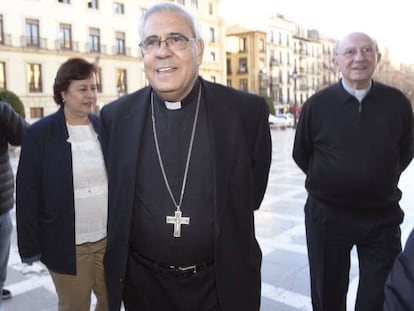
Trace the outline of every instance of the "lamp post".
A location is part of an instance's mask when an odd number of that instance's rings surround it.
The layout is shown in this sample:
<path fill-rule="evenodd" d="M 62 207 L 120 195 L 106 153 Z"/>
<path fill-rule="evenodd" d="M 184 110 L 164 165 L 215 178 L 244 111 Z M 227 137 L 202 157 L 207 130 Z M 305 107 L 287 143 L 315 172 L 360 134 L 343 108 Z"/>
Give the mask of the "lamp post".
<path fill-rule="evenodd" d="M 297 87 L 297 72 L 295 67 L 291 75 L 291 79 L 292 78 L 294 83 L 293 88 L 294 103 L 293 107 L 294 121 L 293 128 L 297 129 L 296 128 L 297 124 L 297 99 L 296 95 Z"/>

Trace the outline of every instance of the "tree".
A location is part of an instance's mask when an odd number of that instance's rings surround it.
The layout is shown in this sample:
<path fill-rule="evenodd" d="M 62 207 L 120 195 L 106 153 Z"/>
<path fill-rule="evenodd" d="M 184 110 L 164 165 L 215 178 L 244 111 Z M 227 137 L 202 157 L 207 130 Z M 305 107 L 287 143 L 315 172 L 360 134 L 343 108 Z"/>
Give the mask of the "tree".
<path fill-rule="evenodd" d="M 6 89 L 1 89 L 0 92 L 0 99 L 5 102 L 9 103 L 17 113 L 21 115 L 24 119 L 25 117 L 25 112 L 24 105 L 18 96 L 14 93 L 13 92 Z"/>
<path fill-rule="evenodd" d="M 274 104 L 272 100 L 269 96 L 265 95 L 266 96 L 263 96 L 267 103 L 269 107 L 269 113 L 275 115 L 275 109 Z"/>

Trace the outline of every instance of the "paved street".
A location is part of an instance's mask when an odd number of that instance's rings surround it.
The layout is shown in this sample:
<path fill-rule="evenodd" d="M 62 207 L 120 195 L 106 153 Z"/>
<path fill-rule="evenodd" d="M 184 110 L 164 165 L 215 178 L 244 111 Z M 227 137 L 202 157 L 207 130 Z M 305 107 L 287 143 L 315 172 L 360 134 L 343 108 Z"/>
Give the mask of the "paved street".
<path fill-rule="evenodd" d="M 273 149 L 273 158 L 269 183 L 265 199 L 260 210 L 256 214 L 256 234 L 263 251 L 262 284 L 262 306 L 261 311 L 312 311 L 309 295 L 309 282 L 303 214 L 303 209 L 306 193 L 303 186 L 304 182 L 304 176 L 291 159 L 291 155 L 294 133 L 292 129 L 282 130 L 272 129 Z M 11 300 L 3 301 L 4 310 L 23 311 L 49 311 L 56 310 L 56 298 L 53 285 L 44 267 L 40 265 L 29 267 L 22 265 L 18 255 L 14 231 L 6 287 L 12 291 L 14 296 Z M 414 165 L 413 163 L 403 175 L 400 182 L 400 187 L 403 192 L 403 198 L 401 204 L 406 214 L 402 229 L 404 243 L 414 223 L 414 192 L 412 188 L 414 181 Z M 348 310 L 353 310 L 356 287 L 358 283 L 357 270 L 357 259 L 354 253 L 352 260 L 352 264 L 348 305 Z M 17 158 L 12 159 L 16 167 Z"/>

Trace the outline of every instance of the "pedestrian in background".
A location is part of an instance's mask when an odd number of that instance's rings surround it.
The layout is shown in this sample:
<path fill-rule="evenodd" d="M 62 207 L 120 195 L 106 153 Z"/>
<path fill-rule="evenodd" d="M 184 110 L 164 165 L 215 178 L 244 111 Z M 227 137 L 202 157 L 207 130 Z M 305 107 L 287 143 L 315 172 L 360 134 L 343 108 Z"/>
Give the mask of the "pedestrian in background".
<path fill-rule="evenodd" d="M 59 107 L 58 111 L 34 123 L 28 130 L 22 145 L 16 180 L 16 207 L 18 242 L 19 252 L 23 263 L 31 264 L 39 260 L 47 266 L 55 286 L 58 297 L 58 310 L 89 311 L 92 291 L 97 297 L 96 311 L 108 310 L 103 267 L 103 258 L 106 242 L 107 208 L 107 177 L 97 132 L 98 117 L 92 113 L 97 101 L 96 69 L 94 65 L 81 58 L 72 58 L 62 64 L 56 74 L 54 85 L 54 99 Z"/>
<path fill-rule="evenodd" d="M 337 43 L 333 62 L 342 74 L 342 79 L 337 83 L 315 94 L 305 102 L 297 128 L 292 157 L 306 175 L 305 185 L 309 195 L 304 209 L 309 263 L 310 267 L 312 304 L 315 311 L 346 311 L 346 296 L 349 284 L 350 258 L 351 249 L 356 246 L 359 264 L 359 282 L 355 310 L 374 311 L 382 310 L 384 298 L 384 284 L 395 259 L 401 250 L 400 224 L 404 217 L 399 204 L 402 194 L 398 187 L 399 176 L 409 164 L 413 156 L 413 112 L 410 102 L 399 90 L 373 80 L 374 71 L 381 57 L 376 41 L 364 33 L 351 33 Z"/>
<path fill-rule="evenodd" d="M 10 211 L 14 205 L 14 176 L 9 157 L 9 144 L 16 146 L 20 145 L 23 139 L 24 134 L 28 124 L 12 107 L 11 105 L 5 102 L 0 97 L 0 290 L 2 294 L 2 299 L 0 299 L 0 307 L 3 299 L 11 298 L 11 292 L 3 287 L 7 276 L 7 268 L 10 250 L 11 236 L 13 227 L 10 215 Z"/>
<path fill-rule="evenodd" d="M 145 73 L 150 85 L 103 107 L 101 111 L 101 138 L 108 171 L 109 186 L 108 243 L 105 258 L 105 269 L 110 310 L 119 310 L 123 299 L 126 310 L 250 310 L 259 310 L 261 293 L 261 252 L 255 237 L 254 222 L 254 210 L 259 208 L 266 189 L 271 158 L 271 141 L 268 120 L 268 106 L 263 98 L 210 82 L 199 77 L 199 67 L 202 61 L 204 46 L 196 20 L 183 6 L 170 3 L 160 3 L 150 8 L 144 13 L 139 31 Z"/>

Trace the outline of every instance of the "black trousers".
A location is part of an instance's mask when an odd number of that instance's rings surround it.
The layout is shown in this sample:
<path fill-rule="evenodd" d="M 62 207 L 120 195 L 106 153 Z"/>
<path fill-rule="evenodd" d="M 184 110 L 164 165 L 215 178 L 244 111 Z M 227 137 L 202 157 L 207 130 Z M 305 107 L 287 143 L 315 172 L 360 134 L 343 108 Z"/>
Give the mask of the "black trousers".
<path fill-rule="evenodd" d="M 137 261 L 135 257 L 130 255 L 128 260 L 127 271 L 124 294 L 124 305 L 126 311 L 217 311 L 219 310 L 215 284 L 214 269 L 214 265 L 209 266 L 204 270 L 200 271 L 193 275 L 186 277 L 179 277 L 158 272 Z"/>
<path fill-rule="evenodd" d="M 401 251 L 401 234 L 399 225 L 402 219 L 402 212 L 390 210 L 390 212 L 354 209 L 350 210 L 329 206 L 309 196 L 305 208 L 305 222 L 311 282 L 311 297 L 314 311 L 346 311 L 346 297 L 349 284 L 350 262 L 351 249 L 356 246 L 359 264 L 359 283 L 356 300 L 355 311 L 382 311 L 384 301 L 384 287 L 386 279 L 396 257 Z"/>

